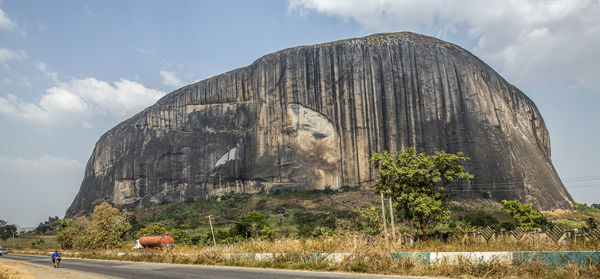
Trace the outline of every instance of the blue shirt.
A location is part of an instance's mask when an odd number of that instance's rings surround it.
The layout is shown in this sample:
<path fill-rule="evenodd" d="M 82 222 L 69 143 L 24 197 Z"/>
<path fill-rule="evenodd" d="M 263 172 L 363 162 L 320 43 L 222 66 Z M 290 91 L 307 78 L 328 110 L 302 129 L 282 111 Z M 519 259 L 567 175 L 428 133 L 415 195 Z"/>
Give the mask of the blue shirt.
<path fill-rule="evenodd" d="M 52 259 L 57 258 L 55 257 L 60 257 L 60 254 L 58 252 L 54 252 L 52 255 Z"/>

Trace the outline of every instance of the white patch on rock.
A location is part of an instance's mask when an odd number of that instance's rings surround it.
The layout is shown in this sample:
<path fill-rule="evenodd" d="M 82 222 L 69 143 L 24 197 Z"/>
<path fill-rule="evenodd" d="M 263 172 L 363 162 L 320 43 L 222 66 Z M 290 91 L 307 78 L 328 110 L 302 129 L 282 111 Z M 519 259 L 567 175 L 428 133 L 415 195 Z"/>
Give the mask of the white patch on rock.
<path fill-rule="evenodd" d="M 287 126 L 286 130 L 290 138 L 291 147 L 297 151 L 300 157 L 294 163 L 299 167 L 303 167 L 311 172 L 317 178 L 312 181 L 314 189 L 323 189 L 327 186 L 337 190 L 341 185 L 339 163 L 340 159 L 339 144 L 339 137 L 332 122 L 328 119 L 326 115 L 297 103 L 291 103 L 287 105 Z"/>
<path fill-rule="evenodd" d="M 241 145 L 239 142 L 238 144 L 220 157 L 217 161 L 215 165 L 215 168 L 228 162 L 231 161 L 242 158 L 241 157 Z"/>
<path fill-rule="evenodd" d="M 288 105 L 288 115 L 291 116 L 290 121 L 291 127 L 296 131 L 305 131 L 309 133 L 316 138 L 323 138 L 331 136 L 334 134 L 335 130 L 333 125 L 326 116 L 320 113 L 309 108 L 303 106 L 297 103 L 292 103 Z"/>

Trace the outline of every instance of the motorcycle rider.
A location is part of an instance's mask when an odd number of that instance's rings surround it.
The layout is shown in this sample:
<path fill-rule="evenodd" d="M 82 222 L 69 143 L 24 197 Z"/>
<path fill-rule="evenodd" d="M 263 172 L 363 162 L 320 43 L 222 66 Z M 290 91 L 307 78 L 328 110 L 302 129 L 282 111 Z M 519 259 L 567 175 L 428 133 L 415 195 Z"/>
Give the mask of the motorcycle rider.
<path fill-rule="evenodd" d="M 57 250 L 55 250 L 51 257 L 52 262 L 53 266 L 55 266 L 56 267 L 59 262 L 60 264 L 60 256 L 61 258 L 60 252 L 59 254 Z"/>

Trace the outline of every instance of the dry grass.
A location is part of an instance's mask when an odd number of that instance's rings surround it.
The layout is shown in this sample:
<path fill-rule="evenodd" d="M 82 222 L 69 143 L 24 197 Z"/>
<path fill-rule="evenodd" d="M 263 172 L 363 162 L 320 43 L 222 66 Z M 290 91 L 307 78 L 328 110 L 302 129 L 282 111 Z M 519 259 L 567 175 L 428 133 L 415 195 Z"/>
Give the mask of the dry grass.
<path fill-rule="evenodd" d="M 581 221 L 585 221 L 590 217 L 594 218 L 598 222 L 600 222 L 600 209 L 596 209 L 585 205 L 574 203 L 574 210 L 563 210 L 559 209 L 551 211 L 545 211 L 541 213 L 550 220 L 564 219 L 566 220 Z"/>
<path fill-rule="evenodd" d="M 116 252 L 122 252 L 123 250 L 80 252 L 79 257 L 88 258 L 165 263 L 213 265 L 238 266 L 268 268 L 350 272 L 405 275 L 410 276 L 436 276 L 458 278 L 600 278 L 600 266 L 594 265 L 583 266 L 577 265 L 567 265 L 560 267 L 549 267 L 541 263 L 505 264 L 496 262 L 486 263 L 477 263 L 466 260 L 461 260 L 457 263 L 449 263 L 423 264 L 411 259 L 395 261 L 391 258 L 390 254 L 380 250 L 376 247 L 362 251 L 340 263 L 334 263 L 305 258 L 300 254 L 276 257 L 270 261 L 257 261 L 249 259 L 234 260 L 224 257 L 224 252 L 232 252 L 240 248 L 222 247 L 201 247 L 177 247 L 171 250 L 150 250 L 131 252 L 117 257 Z M 318 244 L 311 242 L 300 243 L 296 244 L 294 249 L 314 250 Z M 264 248 L 261 242 L 248 243 L 246 249 L 255 249 L 259 251 Z"/>
<path fill-rule="evenodd" d="M 25 235 L 14 238 L 9 238 L 5 241 L 1 243 L 3 247 L 8 248 L 17 249 L 34 248 L 43 249 L 47 249 L 51 250 L 54 249 L 58 249 L 62 246 L 58 243 L 56 235 L 38 235 L 34 236 Z"/>
<path fill-rule="evenodd" d="M 600 240 L 582 240 L 575 243 L 533 242 L 512 243 L 498 242 L 481 243 L 453 241 L 445 242 L 436 239 L 425 242 L 417 242 L 413 244 L 405 244 L 395 241 L 386 242 L 384 238 L 380 236 L 354 235 L 314 238 L 280 238 L 272 241 L 268 240 L 251 240 L 228 245 L 206 246 L 196 246 L 176 247 L 175 251 L 186 253 L 202 253 L 206 252 L 227 253 L 374 253 L 401 252 L 463 252 L 486 251 L 581 251 L 598 250 L 600 246 Z"/>

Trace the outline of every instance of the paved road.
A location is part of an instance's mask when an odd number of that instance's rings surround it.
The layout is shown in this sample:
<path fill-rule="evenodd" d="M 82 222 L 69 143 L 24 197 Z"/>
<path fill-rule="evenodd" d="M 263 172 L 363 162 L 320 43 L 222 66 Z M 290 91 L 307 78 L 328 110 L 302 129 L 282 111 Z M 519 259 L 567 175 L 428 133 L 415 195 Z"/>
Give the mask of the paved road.
<path fill-rule="evenodd" d="M 61 268 L 65 269 L 85 272 L 118 278 L 146 278 L 150 279 L 159 278 L 219 278 L 223 279 L 244 278 L 256 278 L 265 279 L 276 278 L 295 279 L 318 278 L 346 278 L 351 279 L 362 278 L 383 279 L 400 278 L 404 279 L 415 278 L 424 278 L 422 277 L 388 276 L 374 275 L 320 272 L 296 271 L 232 267 L 212 266 L 167 264 L 130 262 L 106 260 L 99 260 L 68 258 L 63 257 L 61 264 Z M 48 256 L 38 256 L 14 254 L 9 254 L 1 256 L 8 259 L 26 262 L 32 264 L 50 266 L 50 260 Z"/>

